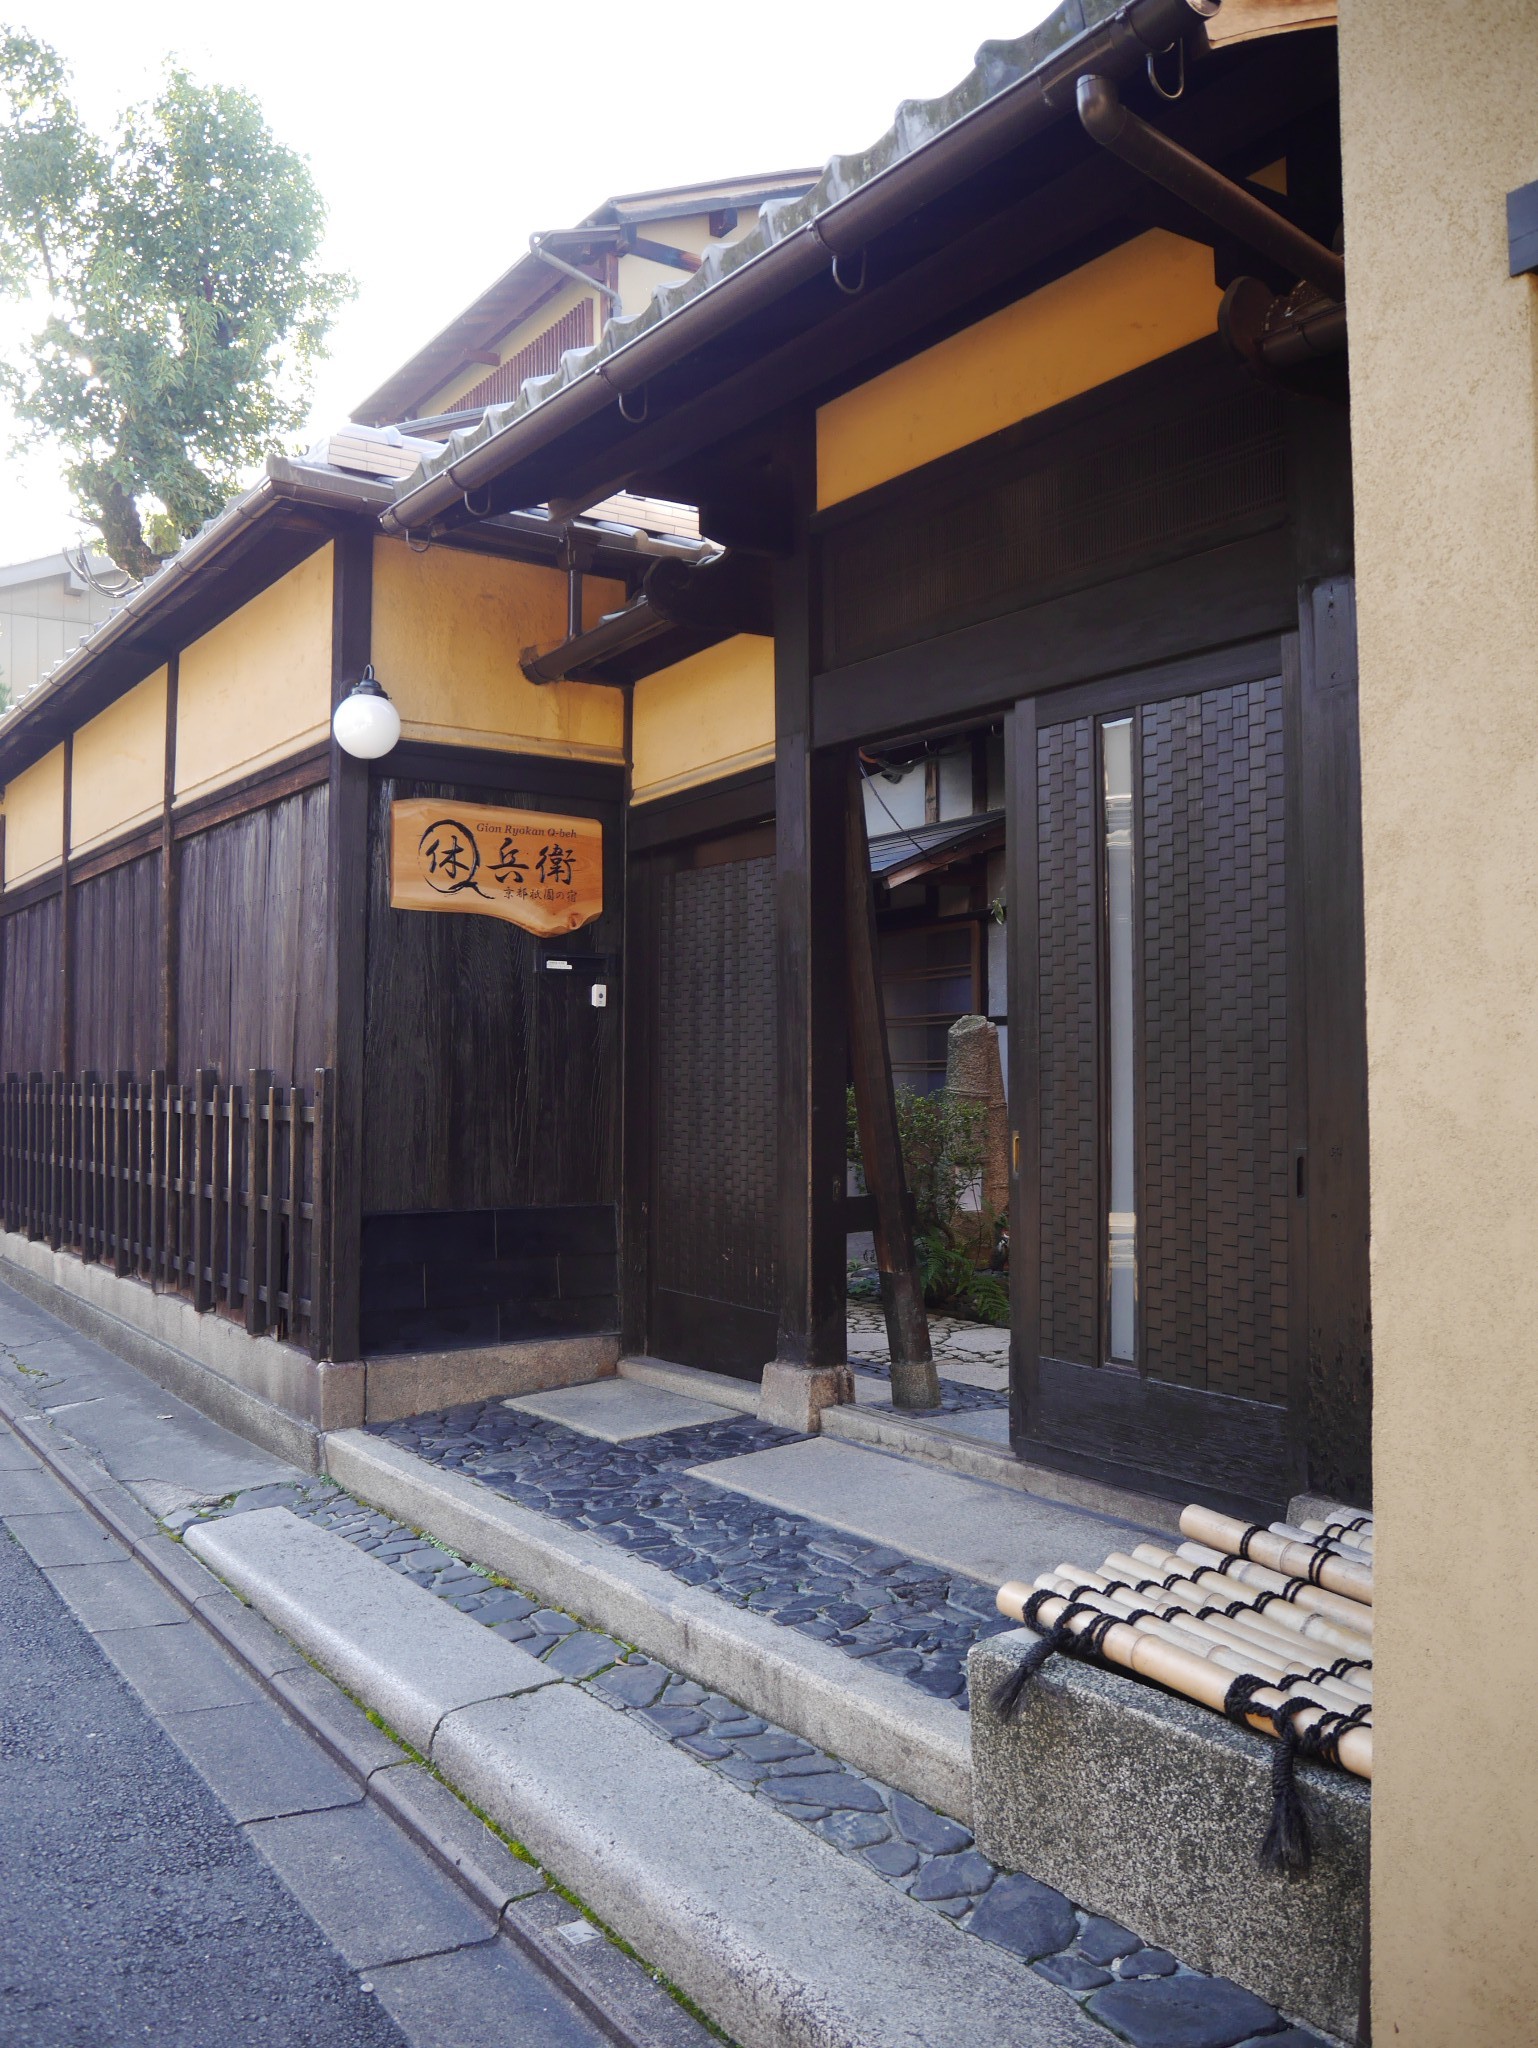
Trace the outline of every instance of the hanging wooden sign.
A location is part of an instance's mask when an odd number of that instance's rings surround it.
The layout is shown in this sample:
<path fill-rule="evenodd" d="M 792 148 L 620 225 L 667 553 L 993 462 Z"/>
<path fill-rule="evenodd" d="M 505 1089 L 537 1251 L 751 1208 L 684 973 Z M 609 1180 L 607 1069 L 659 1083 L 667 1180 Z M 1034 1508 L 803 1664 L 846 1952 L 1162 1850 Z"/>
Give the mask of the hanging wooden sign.
<path fill-rule="evenodd" d="M 573 931 L 599 916 L 603 907 L 603 829 L 599 820 L 456 802 L 442 797 L 394 800 L 391 811 L 391 906 L 398 909 L 479 914 L 504 919 L 542 938 Z"/>

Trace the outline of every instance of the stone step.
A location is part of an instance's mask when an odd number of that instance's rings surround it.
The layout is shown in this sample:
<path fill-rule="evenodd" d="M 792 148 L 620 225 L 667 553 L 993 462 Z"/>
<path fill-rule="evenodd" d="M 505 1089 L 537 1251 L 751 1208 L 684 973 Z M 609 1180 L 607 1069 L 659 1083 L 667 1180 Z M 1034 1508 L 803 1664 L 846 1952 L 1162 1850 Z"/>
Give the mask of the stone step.
<path fill-rule="evenodd" d="M 774 1809 L 650 1734 L 639 1721 L 564 1683 L 511 1643 L 500 1666 L 488 1662 L 486 1630 L 379 1562 L 279 1507 L 192 1526 L 188 1546 L 378 1714 L 409 1710 L 426 1754 L 443 1775 L 747 2048 L 926 2048 L 938 2042 L 987 2041 L 1008 2048 L 1089 2048 L 1106 2037 L 1071 2001 L 1027 1967 L 911 1899 Z"/>
<path fill-rule="evenodd" d="M 883 1394 L 823 1411 L 820 1427 L 824 1436 L 877 1449 L 1054 1502 L 1135 1522 L 1166 1534 L 1178 1533 L 1180 1504 L 1040 1466 L 1018 1458 L 1009 1446 L 1007 1409 L 1003 1406 L 935 1415 L 909 1415 L 895 1409 Z"/>
<path fill-rule="evenodd" d="M 695 1585 L 617 1547 L 519 1506 L 489 1488 L 363 1431 L 343 1431 L 326 1438 L 327 1471 L 347 1491 L 411 1527 L 424 1530 L 457 1551 L 765 1718 L 965 1823 L 971 1815 L 971 1765 L 967 1717 L 947 1699 L 930 1697 L 892 1674 Z"/>
<path fill-rule="evenodd" d="M 616 1369 L 621 1378 L 656 1387 L 685 1397 L 715 1403 L 749 1415 L 757 1415 L 759 1403 L 759 1382 L 670 1362 L 641 1354 L 622 1356 Z"/>
<path fill-rule="evenodd" d="M 829 1440 L 825 1435 L 696 1465 L 689 1476 L 742 1494 L 776 1508 L 900 1550 L 913 1558 L 971 1578 L 990 1589 L 1011 1578 L 1029 1580 L 1064 1563 L 1097 1569 L 1110 1549 L 1125 1549 L 1155 1533 L 1146 1523 L 1116 1519 L 849 1443 Z"/>

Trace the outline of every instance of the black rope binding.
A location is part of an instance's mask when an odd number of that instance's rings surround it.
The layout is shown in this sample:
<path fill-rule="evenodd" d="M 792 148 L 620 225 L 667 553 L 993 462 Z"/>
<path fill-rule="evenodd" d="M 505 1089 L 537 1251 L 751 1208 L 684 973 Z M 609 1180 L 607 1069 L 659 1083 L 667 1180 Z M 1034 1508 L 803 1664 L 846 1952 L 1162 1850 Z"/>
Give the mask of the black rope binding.
<path fill-rule="evenodd" d="M 1031 1679 L 1054 1654 L 1060 1653 L 1087 1659 L 1100 1654 L 1107 1631 L 1122 1619 L 1113 1613 L 1105 1613 L 1076 1598 L 1070 1598 L 1058 1620 L 1049 1628 L 1043 1628 L 1039 1616 L 1046 1601 L 1065 1597 L 1047 1588 L 1034 1592 L 1025 1606 L 1023 1621 L 1041 1638 L 1026 1653 L 1017 1666 L 995 1686 L 990 1696 L 991 1705 L 1004 1721 L 1015 1718 Z M 1081 1617 L 1089 1617 L 1085 1627 L 1077 1632 L 1069 1624 Z"/>
<path fill-rule="evenodd" d="M 1252 1715 L 1270 1720 L 1277 1741 L 1271 1762 L 1272 1814 L 1257 1856 L 1261 1869 L 1289 1880 L 1307 1875 L 1312 1864 L 1312 1839 L 1307 1809 L 1295 1779 L 1298 1756 L 1340 1766 L 1339 1743 L 1348 1730 L 1367 1721 L 1372 1708 L 1366 1702 L 1345 1713 L 1324 1708 L 1306 1696 L 1284 1700 L 1275 1707 L 1255 1701 L 1255 1692 L 1270 1687 L 1271 1682 L 1254 1674 L 1239 1674 L 1230 1685 L 1224 1701 L 1224 1714 L 1241 1727 Z M 1297 1729 L 1297 1716 L 1306 1709 L 1318 1709 L 1321 1718 L 1306 1730 Z"/>

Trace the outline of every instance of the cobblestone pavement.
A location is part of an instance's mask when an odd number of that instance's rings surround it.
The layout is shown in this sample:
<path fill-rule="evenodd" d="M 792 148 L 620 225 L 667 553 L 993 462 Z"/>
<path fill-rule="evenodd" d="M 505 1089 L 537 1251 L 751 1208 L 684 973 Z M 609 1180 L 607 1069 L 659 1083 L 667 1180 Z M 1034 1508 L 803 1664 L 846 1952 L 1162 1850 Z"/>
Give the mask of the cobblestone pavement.
<path fill-rule="evenodd" d="M 942 1410 L 949 1412 L 1007 1406 L 1008 1397 L 1009 1330 L 931 1314 L 929 1321 L 932 1350 L 940 1373 Z M 890 1353 L 884 1318 L 880 1308 L 852 1300 L 847 1309 L 847 1356 L 858 1375 L 888 1379 Z M 954 1377 L 957 1370 L 968 1375 L 964 1380 Z"/>
<path fill-rule="evenodd" d="M 1289 2025 L 1270 2005 L 1228 1980 L 1205 1976 L 1111 1920 L 1079 1910 L 1057 1890 L 991 1864 L 961 1824 L 827 1754 L 560 1610 L 554 1609 L 323 1481 L 297 1486 L 269 1486 L 241 1495 L 215 1513 L 280 1505 L 344 1538 L 505 1638 L 518 1643 L 610 1707 L 633 1716 L 654 1735 L 721 1774 L 963 1930 L 1032 1964 L 1036 1971 L 1135 2048 L 1325 2048 L 1324 2037 Z"/>
<path fill-rule="evenodd" d="M 898 1675 L 922 1691 L 965 1707 L 965 1656 L 974 1640 L 1009 1626 L 998 1616 L 990 1587 L 688 1476 L 690 1467 L 805 1439 L 747 1418 L 700 1425 L 615 1445 L 490 1401 L 375 1426 L 372 1432 L 433 1464 L 465 1473 L 524 1507 L 603 1538 L 691 1583 Z"/>

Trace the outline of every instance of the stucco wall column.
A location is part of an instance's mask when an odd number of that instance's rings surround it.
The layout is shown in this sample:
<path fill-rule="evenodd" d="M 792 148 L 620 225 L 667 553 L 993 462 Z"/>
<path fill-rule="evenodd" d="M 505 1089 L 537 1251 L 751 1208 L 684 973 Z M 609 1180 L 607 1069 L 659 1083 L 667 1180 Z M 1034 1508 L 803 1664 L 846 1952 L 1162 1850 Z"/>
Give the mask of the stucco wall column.
<path fill-rule="evenodd" d="M 1506 275 L 1505 193 L 1538 176 L 1538 13 L 1529 0 L 1341 0 L 1341 64 L 1358 585 L 1372 1195 L 1376 1501 L 1379 1529 L 1373 1939 L 1375 2040 L 1401 2048 L 1530 2039 L 1538 1992 L 1532 1904 L 1538 1895 L 1538 645 L 1538 286 Z"/>

